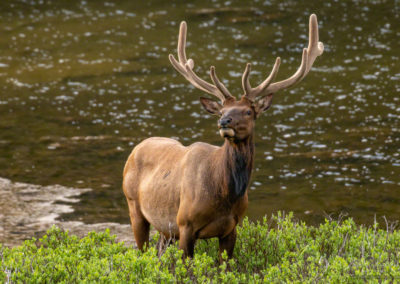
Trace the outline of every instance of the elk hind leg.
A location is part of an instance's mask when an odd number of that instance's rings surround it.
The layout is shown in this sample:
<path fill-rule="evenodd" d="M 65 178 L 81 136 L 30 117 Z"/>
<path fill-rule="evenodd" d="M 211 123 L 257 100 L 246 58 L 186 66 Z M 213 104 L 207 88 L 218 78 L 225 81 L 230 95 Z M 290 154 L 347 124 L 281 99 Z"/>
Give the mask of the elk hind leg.
<path fill-rule="evenodd" d="M 143 251 L 144 247 L 144 245 L 148 246 L 149 240 L 150 223 L 147 221 L 140 210 L 140 209 L 136 202 L 130 201 L 132 202 L 128 202 L 130 215 L 131 224 L 136 243 L 138 248 L 142 251 Z"/>

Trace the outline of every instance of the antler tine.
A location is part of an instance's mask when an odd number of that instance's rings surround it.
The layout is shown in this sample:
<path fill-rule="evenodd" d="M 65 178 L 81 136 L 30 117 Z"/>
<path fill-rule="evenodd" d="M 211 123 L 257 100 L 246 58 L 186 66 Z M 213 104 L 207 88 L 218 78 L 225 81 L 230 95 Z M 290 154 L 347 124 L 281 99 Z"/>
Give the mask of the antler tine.
<path fill-rule="evenodd" d="M 249 100 L 254 101 L 254 100 L 258 95 L 259 94 L 263 93 L 264 91 L 271 83 L 275 78 L 278 72 L 281 61 L 280 57 L 277 57 L 274 65 L 269 76 L 264 80 L 265 81 L 255 88 L 251 88 L 251 86 L 249 80 L 250 69 L 251 65 L 248 63 L 242 77 L 242 83 L 245 94 L 245 95 Z"/>
<path fill-rule="evenodd" d="M 253 100 L 257 97 L 273 94 L 282 89 L 288 88 L 301 81 L 309 72 L 316 58 L 323 53 L 324 47 L 322 42 L 319 42 L 318 25 L 316 14 L 311 14 L 309 22 L 309 42 L 308 47 L 303 49 L 302 57 L 302 61 L 298 69 L 292 76 L 287 79 L 277 82 L 271 84 L 275 77 L 279 68 L 280 62 L 280 58 L 278 57 L 272 70 L 271 73 L 265 81 L 256 88 L 250 88 L 250 84 L 248 82 L 249 71 L 247 67 L 243 75 L 242 80 L 245 95 L 248 99 Z"/>
<path fill-rule="evenodd" d="M 305 77 L 306 73 L 307 63 L 308 57 L 308 53 L 306 48 L 303 49 L 303 50 L 301 63 L 298 69 L 292 76 L 287 79 L 274 83 L 270 84 L 265 90 L 264 88 L 264 93 L 261 94 L 262 96 L 275 93 L 280 90 L 283 89 L 288 88 L 293 85 L 299 82 L 303 78 Z"/>
<path fill-rule="evenodd" d="M 251 86 L 249 82 L 249 77 L 251 69 L 251 64 L 249 63 L 247 63 L 245 70 L 242 76 L 242 85 L 244 93 L 245 96 L 249 96 L 251 92 Z"/>
<path fill-rule="evenodd" d="M 179 34 L 177 51 L 179 60 L 178 62 L 172 54 L 169 55 L 169 59 L 174 68 L 189 81 L 192 85 L 201 90 L 217 97 L 223 102 L 228 99 L 234 99 L 234 98 L 216 76 L 214 67 L 211 68 L 210 73 L 212 79 L 215 85 L 209 83 L 200 78 L 195 74 L 193 70 L 194 66 L 194 61 L 191 59 L 187 60 L 185 50 L 186 46 L 186 42 L 187 28 L 186 22 L 182 21 L 180 25 L 180 29 Z"/>
<path fill-rule="evenodd" d="M 213 66 L 211 66 L 210 69 L 210 76 L 214 84 L 220 91 L 223 95 L 225 99 L 228 99 L 233 98 L 233 97 L 228 90 L 220 81 L 217 76 L 215 71 L 215 67 Z"/>
<path fill-rule="evenodd" d="M 177 47 L 179 62 L 186 64 L 187 62 L 185 49 L 186 47 L 187 26 L 187 25 L 185 21 L 182 21 L 180 25 L 179 35 L 178 40 L 178 47 Z"/>
<path fill-rule="evenodd" d="M 324 46 L 322 42 L 319 42 L 319 38 L 318 25 L 317 18 L 315 14 L 310 15 L 309 28 L 309 44 L 307 49 L 308 53 L 308 56 L 309 60 L 307 65 L 306 74 L 309 72 L 316 58 L 322 54 L 324 50 Z"/>

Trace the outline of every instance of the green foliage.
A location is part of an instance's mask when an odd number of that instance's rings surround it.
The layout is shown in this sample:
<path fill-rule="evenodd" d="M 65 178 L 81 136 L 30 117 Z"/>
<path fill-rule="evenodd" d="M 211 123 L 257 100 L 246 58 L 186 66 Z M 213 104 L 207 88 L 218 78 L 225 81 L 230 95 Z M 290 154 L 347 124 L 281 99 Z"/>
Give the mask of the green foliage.
<path fill-rule="evenodd" d="M 218 240 L 214 239 L 197 241 L 194 259 L 182 260 L 182 251 L 178 249 L 177 244 L 170 245 L 161 257 L 157 256 L 156 243 L 159 237 L 155 235 L 148 249 L 143 253 L 135 249 L 126 247 L 123 243 L 117 243 L 107 230 L 103 233 L 90 232 L 86 237 L 79 239 L 56 227 L 52 227 L 43 238 L 29 240 L 19 247 L 9 248 L 0 245 L 0 282 L 49 283 L 93 282 L 112 283 L 116 282 L 165 283 L 190 283 L 194 282 L 209 283 L 310 282 L 396 282 L 400 280 L 400 231 L 392 230 L 388 224 L 386 230 L 379 229 L 377 224 L 369 228 L 358 226 L 350 219 L 339 221 L 326 221 L 318 227 L 307 226 L 302 222 L 294 221 L 292 213 L 286 216 L 280 213 L 270 219 L 264 218 L 261 222 L 251 223 L 246 218 L 238 229 L 238 236 L 233 259 L 227 259 L 226 253 L 223 254 L 224 263 L 218 264 Z"/>

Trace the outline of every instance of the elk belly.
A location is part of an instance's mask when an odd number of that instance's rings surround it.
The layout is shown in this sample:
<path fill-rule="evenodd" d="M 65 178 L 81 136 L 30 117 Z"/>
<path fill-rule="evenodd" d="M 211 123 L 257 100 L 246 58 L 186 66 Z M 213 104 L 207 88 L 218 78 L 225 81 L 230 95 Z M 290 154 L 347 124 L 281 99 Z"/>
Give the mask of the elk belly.
<path fill-rule="evenodd" d="M 178 237 L 179 235 L 179 230 L 176 221 L 176 216 L 157 214 L 153 214 L 155 215 L 148 214 L 144 211 L 143 213 L 145 217 L 154 228 L 158 231 L 163 233 L 168 236 L 174 237 Z"/>
<path fill-rule="evenodd" d="M 142 189 L 140 193 L 140 201 L 142 213 L 148 222 L 157 230 L 165 234 L 172 235 L 178 235 L 179 233 L 178 227 L 176 222 L 176 218 L 179 206 L 179 192 L 174 191 L 168 186 L 164 186 L 161 184 L 153 181 L 152 184 Z"/>

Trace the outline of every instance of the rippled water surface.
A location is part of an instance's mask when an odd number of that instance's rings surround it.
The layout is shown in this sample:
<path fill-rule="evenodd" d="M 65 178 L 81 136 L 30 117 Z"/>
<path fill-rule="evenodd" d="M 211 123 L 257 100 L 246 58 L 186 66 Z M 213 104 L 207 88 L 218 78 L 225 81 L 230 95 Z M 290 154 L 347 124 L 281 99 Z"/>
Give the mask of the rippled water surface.
<path fill-rule="evenodd" d="M 223 142 L 217 133 L 216 118 L 209 115 L 200 107 L 198 99 L 204 93 L 194 88 L 171 67 L 167 54 L 175 53 L 179 22 L 185 19 L 189 25 L 187 55 L 195 60 L 198 74 L 208 80 L 208 66 L 215 65 L 219 76 L 234 94 L 241 95 L 241 75 L 247 62 L 253 63 L 252 83 L 259 83 L 267 76 L 277 55 L 283 60 L 277 80 L 290 76 L 300 63 L 302 49 L 307 43 L 309 14 L 316 12 L 320 26 L 320 40 L 325 44 L 325 53 L 316 60 L 312 70 L 303 82 L 290 90 L 277 93 L 272 107 L 257 121 L 255 169 L 250 189 L 248 214 L 253 220 L 280 210 L 294 211 L 297 218 L 318 224 L 327 214 L 347 213 L 361 223 L 371 223 L 375 215 L 400 220 L 400 126 L 399 1 L 248 1 L 196 1 L 184 4 L 180 1 L 33 1 L 0 1 L 0 177 L 41 185 L 59 184 L 70 187 L 94 189 L 81 195 L 81 202 L 72 205 L 76 212 L 61 216 L 65 220 L 79 220 L 87 223 L 110 222 L 129 223 L 127 207 L 121 188 L 122 172 L 124 163 L 132 148 L 145 138 L 152 136 L 163 136 L 176 138 L 186 145 L 199 140 L 221 146 Z"/>

